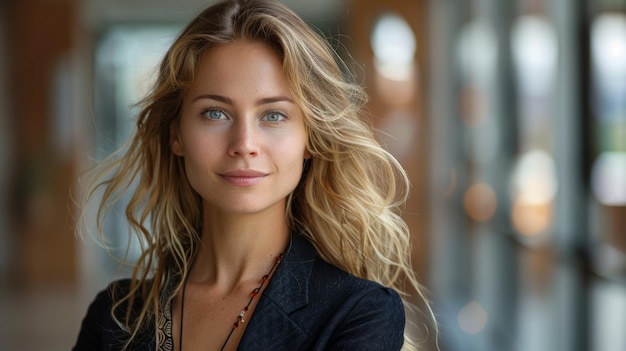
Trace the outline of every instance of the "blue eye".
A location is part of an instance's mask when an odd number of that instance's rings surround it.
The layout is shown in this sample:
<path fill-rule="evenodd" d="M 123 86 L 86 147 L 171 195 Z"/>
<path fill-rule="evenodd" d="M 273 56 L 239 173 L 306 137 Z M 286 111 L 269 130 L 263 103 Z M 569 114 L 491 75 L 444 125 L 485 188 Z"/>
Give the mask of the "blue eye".
<path fill-rule="evenodd" d="M 203 115 L 204 116 L 210 120 L 217 120 L 226 118 L 224 112 L 218 109 L 210 109 L 206 110 L 202 113 Z"/>
<path fill-rule="evenodd" d="M 286 117 L 284 114 L 277 112 L 270 112 L 263 116 L 263 120 L 265 121 L 274 122 L 279 122 L 287 118 Z"/>

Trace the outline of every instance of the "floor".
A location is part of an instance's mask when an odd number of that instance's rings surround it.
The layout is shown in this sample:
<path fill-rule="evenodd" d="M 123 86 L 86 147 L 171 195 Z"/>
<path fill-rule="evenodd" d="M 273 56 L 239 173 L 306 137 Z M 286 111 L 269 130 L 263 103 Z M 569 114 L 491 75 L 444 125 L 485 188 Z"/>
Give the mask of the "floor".
<path fill-rule="evenodd" d="M 66 351 L 71 349 L 76 339 L 82 318 L 89 303 L 89 299 L 84 297 L 74 289 L 66 287 L 53 288 L 37 291 L 19 292 L 3 287 L 0 291 L 0 351 Z"/>

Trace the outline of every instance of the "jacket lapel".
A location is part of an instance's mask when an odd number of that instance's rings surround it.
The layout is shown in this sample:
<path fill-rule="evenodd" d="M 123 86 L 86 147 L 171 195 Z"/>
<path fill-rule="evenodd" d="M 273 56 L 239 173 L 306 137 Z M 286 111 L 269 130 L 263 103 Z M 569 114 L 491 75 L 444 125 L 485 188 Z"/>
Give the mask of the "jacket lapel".
<path fill-rule="evenodd" d="M 315 258 L 315 251 L 312 245 L 305 239 L 298 235 L 294 235 L 285 257 L 274 274 L 268 286 L 261 297 L 247 327 L 239 346 L 238 350 L 290 350 L 299 349 L 309 336 L 300 327 L 288 316 L 293 312 L 307 305 L 309 301 L 309 284 Z"/>

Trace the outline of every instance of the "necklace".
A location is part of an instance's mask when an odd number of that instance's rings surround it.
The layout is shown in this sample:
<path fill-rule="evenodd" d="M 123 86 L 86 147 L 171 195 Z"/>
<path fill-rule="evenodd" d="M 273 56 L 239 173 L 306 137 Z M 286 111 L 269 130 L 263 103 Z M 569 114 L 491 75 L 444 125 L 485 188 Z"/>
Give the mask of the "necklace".
<path fill-rule="evenodd" d="M 245 313 L 248 311 L 251 304 L 254 299 L 258 294 L 283 258 L 285 254 L 281 253 L 277 257 L 274 263 L 267 274 L 262 277 L 259 286 L 254 289 L 250 294 L 248 303 L 244 307 L 238 314 L 234 323 L 220 350 L 224 350 L 225 347 L 236 328 L 241 324 L 245 323 Z M 180 322 L 179 339 L 179 351 L 182 351 L 183 329 L 185 293 L 185 290 L 187 283 L 186 279 L 182 289 L 181 312 Z"/>

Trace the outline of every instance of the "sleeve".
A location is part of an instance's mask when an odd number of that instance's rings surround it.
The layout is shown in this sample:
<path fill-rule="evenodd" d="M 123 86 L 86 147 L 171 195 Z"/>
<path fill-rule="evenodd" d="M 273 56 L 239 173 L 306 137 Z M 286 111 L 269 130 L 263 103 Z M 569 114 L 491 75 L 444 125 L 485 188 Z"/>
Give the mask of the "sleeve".
<path fill-rule="evenodd" d="M 335 333 L 327 348 L 329 350 L 337 351 L 341 350 L 378 351 L 384 350 L 389 351 L 400 350 L 404 342 L 405 314 L 401 298 L 394 290 L 386 288 L 378 288 L 367 293 L 355 304 Z"/>

